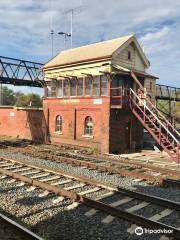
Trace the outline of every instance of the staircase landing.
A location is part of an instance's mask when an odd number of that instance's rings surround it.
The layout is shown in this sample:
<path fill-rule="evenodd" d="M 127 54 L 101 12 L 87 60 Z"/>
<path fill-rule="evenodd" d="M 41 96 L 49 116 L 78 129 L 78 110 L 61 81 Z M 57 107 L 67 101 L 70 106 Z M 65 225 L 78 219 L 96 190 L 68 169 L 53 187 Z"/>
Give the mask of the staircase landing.
<path fill-rule="evenodd" d="M 133 113 L 136 117 L 147 130 L 155 140 L 162 148 L 171 158 L 174 162 L 179 162 L 180 154 L 180 145 L 179 141 L 180 137 L 180 133 L 173 127 L 171 123 L 167 121 L 167 120 L 157 109 L 152 103 L 145 95 L 142 89 L 140 93 L 140 94 L 137 95 L 131 88 L 130 90 L 130 107 Z"/>

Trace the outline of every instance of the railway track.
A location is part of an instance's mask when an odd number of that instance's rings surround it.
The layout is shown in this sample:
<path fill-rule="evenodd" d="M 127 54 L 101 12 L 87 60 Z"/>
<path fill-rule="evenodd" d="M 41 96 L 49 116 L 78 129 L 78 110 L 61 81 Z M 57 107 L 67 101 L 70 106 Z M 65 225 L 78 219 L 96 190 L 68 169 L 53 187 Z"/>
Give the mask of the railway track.
<path fill-rule="evenodd" d="M 0 231 L 1 235 L 1 240 L 3 237 L 3 240 L 9 239 L 20 240 L 44 240 L 32 232 L 30 231 L 26 228 L 14 221 L 4 215 L 0 213 L 0 223 L 1 227 Z M 8 236 L 9 235 L 11 236 Z"/>
<path fill-rule="evenodd" d="M 163 180 L 163 185 L 166 187 L 170 187 L 168 186 L 173 187 L 180 188 L 180 178 L 179 180 L 171 179 L 168 178 Z"/>
<path fill-rule="evenodd" d="M 135 162 L 136 163 L 130 163 L 126 161 L 121 162 L 121 161 L 105 159 L 105 160 L 75 154 L 48 149 L 44 150 L 40 149 L 35 152 L 30 149 L 20 149 L 22 148 L 16 150 L 34 157 L 43 158 L 49 160 L 58 162 L 68 164 L 75 166 L 79 166 L 93 170 L 96 170 L 100 172 L 106 172 L 110 174 L 117 174 L 123 177 L 132 177 L 138 179 L 140 179 L 152 184 L 162 184 L 165 179 L 169 179 L 180 180 L 180 171 L 172 170 L 150 165 L 151 164 L 146 164 L 146 165 Z"/>
<path fill-rule="evenodd" d="M 180 205 L 179 203 L 163 199 L 135 191 L 119 188 L 94 180 L 65 173 L 61 171 L 56 172 L 49 169 L 43 169 L 36 166 L 23 163 L 23 162 L 5 158 L 0 158 L 0 179 L 7 179 L 8 183 L 17 182 L 16 187 L 28 187 L 26 191 L 32 191 L 36 188 L 39 188 L 43 190 L 39 197 L 47 196 L 49 194 L 54 194 L 57 196 L 56 203 L 60 203 L 66 198 L 70 199 L 74 202 L 67 207 L 69 210 L 75 208 L 80 204 L 84 204 L 92 208 L 84 214 L 88 217 L 92 216 L 98 213 L 98 211 L 103 211 L 106 215 L 102 221 L 106 224 L 112 221 L 115 216 L 149 229 L 166 229 L 166 231 L 171 232 L 170 236 L 180 239 L 180 226 L 177 226 L 176 220 L 170 225 L 166 224 L 165 219 L 173 214 L 179 214 L 180 209 Z M 143 215 L 146 209 L 152 206 L 152 204 L 157 206 L 157 212 L 151 216 L 147 217 Z M 129 207 L 125 207 L 127 203 Z M 88 196 L 91 192 L 91 197 Z M 98 191 L 98 198 L 96 194 Z"/>

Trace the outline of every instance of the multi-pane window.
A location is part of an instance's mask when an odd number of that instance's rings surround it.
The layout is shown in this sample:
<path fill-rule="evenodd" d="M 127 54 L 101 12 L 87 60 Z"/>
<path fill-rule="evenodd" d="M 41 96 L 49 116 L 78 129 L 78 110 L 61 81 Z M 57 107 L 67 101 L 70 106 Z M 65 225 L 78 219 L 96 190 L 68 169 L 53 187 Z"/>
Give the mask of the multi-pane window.
<path fill-rule="evenodd" d="M 100 95 L 100 76 L 94 76 L 93 79 L 93 95 L 96 96 Z"/>
<path fill-rule="evenodd" d="M 58 82 L 58 97 L 62 97 L 62 80 L 58 80 L 57 84 Z"/>
<path fill-rule="evenodd" d="M 107 94 L 107 79 L 106 75 L 101 75 L 103 76 L 94 76 L 92 77 L 88 76 L 83 79 L 84 78 L 74 78 L 70 79 L 66 78 L 64 80 L 60 79 L 56 81 L 57 80 L 46 81 L 46 85 L 47 87 L 46 89 L 47 97 L 56 97 L 83 96 L 83 95 L 88 96 L 92 96 L 90 95 L 97 96 L 106 96 Z"/>
<path fill-rule="evenodd" d="M 101 77 L 101 96 L 106 96 L 107 94 L 107 76 L 105 75 L 101 75 L 100 79 Z"/>
<path fill-rule="evenodd" d="M 91 85 L 92 81 L 91 77 L 86 77 L 85 80 L 85 95 L 90 96 L 91 94 Z"/>
<path fill-rule="evenodd" d="M 83 94 L 83 79 L 79 78 L 81 79 L 78 79 L 77 86 L 77 94 L 78 96 L 82 96 Z"/>
<path fill-rule="evenodd" d="M 59 115 L 57 115 L 55 121 L 55 132 L 62 132 L 62 117 Z"/>
<path fill-rule="evenodd" d="M 53 81 L 48 81 L 46 82 L 47 90 L 47 97 L 56 97 L 56 80 L 51 80 Z"/>
<path fill-rule="evenodd" d="M 92 119 L 89 115 L 87 118 L 86 116 L 84 127 L 84 135 L 91 136 L 92 136 L 93 132 L 93 124 Z"/>
<path fill-rule="evenodd" d="M 76 79 L 71 79 L 70 82 L 70 96 L 76 96 Z"/>
<path fill-rule="evenodd" d="M 63 87 L 64 96 L 68 96 L 69 94 L 68 95 L 69 83 L 68 85 L 69 81 L 68 79 L 64 79 L 64 89 Z"/>

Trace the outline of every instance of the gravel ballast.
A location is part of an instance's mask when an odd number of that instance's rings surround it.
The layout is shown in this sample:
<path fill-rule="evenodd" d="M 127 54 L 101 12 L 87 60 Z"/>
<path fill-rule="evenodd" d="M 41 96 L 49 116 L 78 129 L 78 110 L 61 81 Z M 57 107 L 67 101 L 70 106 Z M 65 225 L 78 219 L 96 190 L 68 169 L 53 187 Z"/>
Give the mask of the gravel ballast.
<path fill-rule="evenodd" d="M 92 240 L 97 239 L 101 240 L 138 239 L 160 239 L 160 235 L 143 234 L 142 236 L 136 236 L 134 233 L 134 225 L 124 220 L 115 218 L 110 224 L 105 224 L 101 221 L 108 215 L 98 211 L 96 214 L 90 217 L 85 216 L 85 213 L 91 209 L 83 204 L 74 209 L 68 210 L 67 206 L 73 202 L 67 199 L 57 204 L 53 204 L 53 200 L 57 198 L 53 193 L 45 197 L 39 198 L 39 194 L 43 192 L 43 190 L 37 189 L 31 192 L 27 192 L 26 190 L 29 186 L 16 187 L 17 182 L 9 184 L 7 183 L 7 179 L 0 179 L 0 205 L 1 211 L 3 211 L 11 216 L 17 216 L 14 218 L 23 223 L 36 233 L 46 239 L 60 239 L 64 240 L 73 239 L 84 239 Z M 129 177 L 123 178 L 116 175 L 109 175 L 106 173 L 99 173 L 94 170 L 90 170 L 79 167 L 73 167 L 70 165 L 66 165 L 62 163 L 58 163 L 47 160 L 39 159 L 15 153 L 7 152 L 6 149 L 0 149 L 0 156 L 24 162 L 28 164 L 36 165 L 42 167 L 46 167 L 58 171 L 58 169 L 71 174 L 88 177 L 92 179 L 96 179 L 111 184 L 131 189 L 135 189 L 139 191 L 165 198 L 175 201 L 180 202 L 179 190 L 172 188 L 167 189 L 155 186 L 149 185 L 145 182 L 133 182 L 134 179 Z M 96 197 L 102 191 L 94 193 Z M 88 197 L 93 196 L 93 193 L 88 195 Z M 149 210 L 153 212 L 152 208 Z M 151 206 L 155 208 L 157 206 Z"/>

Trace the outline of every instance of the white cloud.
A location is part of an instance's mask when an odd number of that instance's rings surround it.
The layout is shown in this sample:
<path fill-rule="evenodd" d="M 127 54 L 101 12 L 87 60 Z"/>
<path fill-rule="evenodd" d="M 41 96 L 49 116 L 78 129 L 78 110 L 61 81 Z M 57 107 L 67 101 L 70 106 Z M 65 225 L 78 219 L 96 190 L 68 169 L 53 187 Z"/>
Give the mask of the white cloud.
<path fill-rule="evenodd" d="M 83 3 L 83 7 L 74 15 L 73 32 L 73 44 L 76 46 L 117 37 L 125 34 L 136 33 L 141 43 L 144 47 L 151 62 L 152 67 L 150 71 L 160 77 L 164 82 L 169 79 L 172 79 L 172 83 L 177 85 L 180 78 L 180 70 L 177 59 L 180 57 L 180 43 L 179 39 L 180 35 L 180 0 L 152 0 L 150 1 L 138 0 L 134 3 L 130 0 L 105 0 L 101 1 L 93 0 L 73 0 L 69 1 L 63 0 L 15 0 L 0 0 L 0 34 L 1 38 L 0 55 L 5 55 L 40 61 L 47 61 L 51 56 L 51 42 L 50 38 L 51 20 L 51 15 L 53 20 L 53 28 L 55 32 L 54 37 L 54 54 L 63 49 L 64 45 L 63 37 L 56 34 L 60 31 L 70 32 L 70 15 L 63 13 L 68 9 L 79 6 Z"/>
<path fill-rule="evenodd" d="M 157 40 L 162 38 L 164 37 L 169 33 L 170 33 L 171 30 L 170 27 L 164 26 L 166 27 L 164 27 L 161 29 L 154 32 L 148 33 L 143 36 L 140 40 L 143 42 L 148 42 L 153 40 L 154 42 L 154 40 L 157 41 Z"/>

